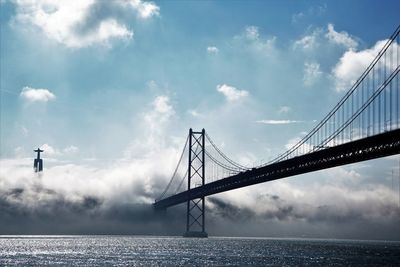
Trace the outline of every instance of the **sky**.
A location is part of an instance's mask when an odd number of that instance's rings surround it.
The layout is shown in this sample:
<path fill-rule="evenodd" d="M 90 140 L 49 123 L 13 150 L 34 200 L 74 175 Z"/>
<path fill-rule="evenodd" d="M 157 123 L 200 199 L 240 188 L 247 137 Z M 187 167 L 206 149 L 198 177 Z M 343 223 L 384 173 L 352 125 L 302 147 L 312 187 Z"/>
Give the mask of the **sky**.
<path fill-rule="evenodd" d="M 169 181 L 190 128 L 197 130 L 204 128 L 217 144 L 230 158 L 247 166 L 255 166 L 270 160 L 290 147 L 316 125 L 344 95 L 379 50 L 379 44 L 390 36 L 399 24 L 400 3 L 396 1 L 159 1 L 124 0 L 50 1 L 0 0 L 0 234 L 133 234 L 182 235 L 185 224 L 185 208 L 181 205 L 160 213 L 153 211 L 151 205 Z M 384 158 L 293 177 L 218 194 L 207 198 L 206 228 L 210 235 L 238 236 L 308 237 L 400 240 L 399 156 Z M 33 173 L 33 149 L 38 147 L 44 150 L 44 172 L 39 175 Z"/>

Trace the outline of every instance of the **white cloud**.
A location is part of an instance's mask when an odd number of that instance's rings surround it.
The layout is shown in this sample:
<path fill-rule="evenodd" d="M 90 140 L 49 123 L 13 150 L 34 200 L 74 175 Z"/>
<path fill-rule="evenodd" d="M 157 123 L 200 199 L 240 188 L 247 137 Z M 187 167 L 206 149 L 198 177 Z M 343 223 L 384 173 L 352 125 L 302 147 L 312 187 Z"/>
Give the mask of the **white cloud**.
<path fill-rule="evenodd" d="M 203 115 L 198 112 L 199 111 L 193 110 L 189 110 L 188 113 L 194 117 L 203 117 Z"/>
<path fill-rule="evenodd" d="M 365 70 L 382 48 L 387 41 L 388 40 L 383 40 L 377 42 L 372 48 L 359 51 L 350 50 L 344 53 L 332 71 L 333 75 L 335 79 L 336 86 L 336 90 L 339 91 L 348 90 Z M 394 50 L 392 51 L 396 51 L 397 44 L 393 44 Z M 387 67 L 391 67 L 388 64 Z M 386 63 L 389 64 L 389 61 Z"/>
<path fill-rule="evenodd" d="M 295 41 L 292 48 L 297 49 L 311 50 L 317 47 L 319 44 L 317 40 L 319 38 L 321 31 L 320 29 L 315 29 L 311 34 L 307 35 L 306 35 L 300 39 Z"/>
<path fill-rule="evenodd" d="M 42 88 L 37 89 L 26 86 L 24 86 L 20 94 L 21 97 L 31 102 L 47 102 L 51 100 L 53 100 L 57 97 L 54 94 L 47 89 L 40 89 Z"/>
<path fill-rule="evenodd" d="M 144 130 L 142 130 L 144 136 L 141 141 L 136 139 L 130 144 L 124 153 L 124 158 L 130 158 L 134 155 L 145 153 L 149 151 L 161 149 L 165 146 L 164 141 L 167 135 L 165 133 L 171 119 L 175 113 L 174 108 L 170 102 L 170 98 L 164 95 L 160 95 L 155 97 L 151 104 L 151 108 L 148 112 L 143 113 L 140 119 L 140 128 Z"/>
<path fill-rule="evenodd" d="M 261 36 L 259 32 L 259 28 L 256 26 L 249 26 L 244 29 L 246 30 L 239 35 L 234 36 L 234 40 L 238 41 L 240 45 L 242 45 L 244 49 L 256 52 L 258 55 L 258 53 L 262 53 L 269 56 L 274 49 L 275 48 L 276 36 L 271 36 L 267 38 Z"/>
<path fill-rule="evenodd" d="M 326 4 L 316 6 L 314 7 L 310 7 L 308 11 L 310 15 L 315 16 L 319 16 L 323 15 L 326 12 L 327 8 L 327 4 L 325 3 Z"/>
<path fill-rule="evenodd" d="M 248 91 L 242 90 L 240 90 L 232 86 L 226 85 L 227 84 L 223 84 L 221 85 L 217 85 L 216 90 L 221 93 L 226 97 L 227 101 L 231 102 L 236 101 L 243 98 L 248 96 L 249 95 Z"/>
<path fill-rule="evenodd" d="M 45 151 L 42 153 L 44 153 L 49 156 L 51 157 L 56 156 L 60 156 L 62 153 L 57 149 L 46 143 L 42 145 L 41 144 L 40 149 Z"/>
<path fill-rule="evenodd" d="M 351 35 L 344 31 L 340 32 L 335 31 L 333 24 L 328 24 L 327 30 L 321 28 L 317 28 L 310 33 L 304 36 L 300 39 L 295 41 L 293 45 L 293 49 L 303 49 L 309 51 L 313 51 L 313 49 L 317 48 L 327 40 L 329 43 L 345 47 L 347 49 L 357 49 L 358 43 Z"/>
<path fill-rule="evenodd" d="M 321 70 L 320 72 L 320 67 L 319 63 L 315 62 L 305 62 L 304 65 L 304 72 L 303 81 L 304 85 L 308 87 L 314 84 L 322 74 Z"/>
<path fill-rule="evenodd" d="M 77 47 L 88 46 L 95 43 L 100 43 L 108 45 L 108 40 L 115 38 L 118 39 L 131 39 L 133 36 L 133 31 L 128 30 L 126 26 L 119 23 L 114 19 L 108 19 L 99 23 L 98 29 L 91 33 L 84 36 L 81 36 L 77 38 L 72 38 L 66 41 L 67 46 Z"/>
<path fill-rule="evenodd" d="M 259 28 L 255 26 L 249 26 L 245 28 L 245 35 L 248 39 L 253 40 L 258 40 L 259 38 Z"/>
<path fill-rule="evenodd" d="M 302 123 L 306 121 L 290 120 L 259 120 L 255 122 L 258 122 L 256 123 L 269 124 L 274 124 L 272 125 L 281 124 L 285 124 Z"/>
<path fill-rule="evenodd" d="M 305 14 L 302 12 L 298 12 L 300 13 L 296 13 L 292 15 L 292 23 L 298 23 L 301 19 L 305 17 Z"/>
<path fill-rule="evenodd" d="M 278 111 L 278 113 L 283 114 L 287 113 L 292 109 L 288 106 L 281 106 Z"/>
<path fill-rule="evenodd" d="M 146 86 L 148 89 L 153 91 L 156 92 L 159 90 L 159 86 L 156 81 L 152 80 L 151 80 L 147 82 L 146 81 Z"/>
<path fill-rule="evenodd" d="M 220 51 L 219 50 L 217 47 L 213 46 L 210 46 L 208 47 L 207 48 L 207 52 L 211 54 L 216 54 Z"/>
<path fill-rule="evenodd" d="M 69 154 L 73 154 L 78 152 L 79 151 L 78 147 L 71 145 L 72 146 L 65 147 L 63 150 L 64 153 Z"/>
<path fill-rule="evenodd" d="M 324 5 L 314 6 L 310 6 L 307 10 L 293 14 L 292 17 L 292 23 L 295 24 L 305 19 L 306 18 L 314 18 L 322 15 L 326 12 L 327 6 L 325 3 Z"/>
<path fill-rule="evenodd" d="M 347 48 L 351 49 L 355 49 L 358 45 L 357 41 L 352 38 L 348 33 L 344 31 L 340 32 L 335 31 L 334 26 L 333 24 L 328 24 L 328 31 L 325 35 L 325 36 L 330 42 L 335 44 L 342 45 Z"/>
<path fill-rule="evenodd" d="M 295 41 L 294 46 L 295 48 L 300 47 L 304 49 L 310 49 L 314 48 L 316 43 L 315 36 L 311 35 L 307 35 L 309 36 L 304 36 L 302 39 Z"/>
<path fill-rule="evenodd" d="M 69 47 L 78 48 L 90 46 L 96 44 L 109 45 L 110 40 L 115 39 L 131 39 L 134 33 L 122 22 L 123 18 L 122 14 L 127 14 L 132 11 L 136 11 L 139 17 L 146 18 L 157 15 L 159 11 L 159 7 L 152 3 L 138 0 L 114 1 L 104 1 L 98 0 L 78 1 L 62 0 L 58 1 L 44 0 L 32 1 L 16 0 L 16 14 L 13 23 L 23 27 L 32 25 L 42 31 L 48 38 L 56 41 Z"/>
<path fill-rule="evenodd" d="M 155 4 L 151 2 L 144 2 L 140 0 L 132 0 L 127 2 L 138 11 L 140 17 L 143 18 L 148 18 L 152 16 L 159 15 L 159 12 L 160 8 Z"/>
<path fill-rule="evenodd" d="M 159 113 L 164 114 L 171 114 L 175 111 L 173 111 L 173 107 L 170 104 L 170 100 L 168 96 L 157 96 L 154 100 L 153 102 L 154 110 Z"/>

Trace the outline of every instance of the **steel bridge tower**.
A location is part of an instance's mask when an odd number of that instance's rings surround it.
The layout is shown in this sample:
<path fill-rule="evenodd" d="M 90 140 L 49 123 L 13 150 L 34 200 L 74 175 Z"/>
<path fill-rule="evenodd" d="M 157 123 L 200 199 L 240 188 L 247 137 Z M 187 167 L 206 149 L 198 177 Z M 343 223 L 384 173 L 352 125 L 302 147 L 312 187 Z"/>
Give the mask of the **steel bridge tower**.
<path fill-rule="evenodd" d="M 183 237 L 209 237 L 205 230 L 205 197 L 191 199 L 191 189 L 200 186 L 204 186 L 205 182 L 205 131 L 203 128 L 201 132 L 195 132 L 190 127 L 189 133 L 188 174 L 188 185 L 187 192 L 188 196 L 187 205 L 187 213 L 186 232 Z"/>

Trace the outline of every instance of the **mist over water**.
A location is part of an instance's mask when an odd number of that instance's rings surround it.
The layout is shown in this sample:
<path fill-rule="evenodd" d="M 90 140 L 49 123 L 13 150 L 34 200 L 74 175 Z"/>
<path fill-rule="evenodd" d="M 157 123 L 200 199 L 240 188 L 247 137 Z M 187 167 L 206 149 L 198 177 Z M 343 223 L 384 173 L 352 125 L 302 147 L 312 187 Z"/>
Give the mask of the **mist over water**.
<path fill-rule="evenodd" d="M 103 234 L 182 235 L 185 228 L 186 205 L 179 205 L 164 212 L 156 212 L 151 205 L 165 185 L 160 173 L 167 173 L 167 168 L 156 168 L 152 165 L 148 165 L 143 173 L 134 172 L 135 162 L 126 163 L 121 170 L 120 165 L 104 169 L 84 166 L 68 165 L 49 166 L 41 176 L 33 175 L 31 161 L 2 160 L 0 178 L 2 185 L 0 189 L 0 234 Z M 399 213 L 397 192 L 375 181 L 359 188 L 359 175 L 344 168 L 335 168 L 317 176 L 328 176 L 319 183 L 299 185 L 295 183 L 308 177 L 296 177 L 231 191 L 206 198 L 206 229 L 211 236 L 303 237 L 312 238 L 336 238 L 392 240 L 398 240 L 400 233 L 398 229 Z M 384 163 L 389 160 L 380 160 Z"/>

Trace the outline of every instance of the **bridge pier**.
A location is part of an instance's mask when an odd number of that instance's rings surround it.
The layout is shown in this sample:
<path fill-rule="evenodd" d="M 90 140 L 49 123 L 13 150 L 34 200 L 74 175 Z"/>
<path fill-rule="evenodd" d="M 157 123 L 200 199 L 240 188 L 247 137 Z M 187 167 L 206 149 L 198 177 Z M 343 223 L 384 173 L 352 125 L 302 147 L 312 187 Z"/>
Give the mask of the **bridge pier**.
<path fill-rule="evenodd" d="M 190 195 L 191 193 L 191 188 L 194 188 L 198 186 L 204 186 L 205 182 L 205 131 L 203 128 L 201 132 L 194 132 L 190 127 L 189 133 L 188 178 L 188 188 L 187 192 L 189 195 L 187 202 L 186 231 L 183 236 L 186 237 L 209 237 L 205 229 L 205 198 L 203 197 L 195 199 L 191 199 Z"/>

